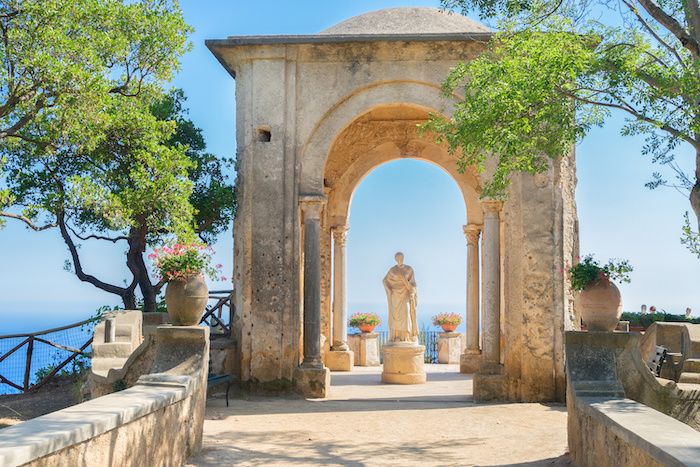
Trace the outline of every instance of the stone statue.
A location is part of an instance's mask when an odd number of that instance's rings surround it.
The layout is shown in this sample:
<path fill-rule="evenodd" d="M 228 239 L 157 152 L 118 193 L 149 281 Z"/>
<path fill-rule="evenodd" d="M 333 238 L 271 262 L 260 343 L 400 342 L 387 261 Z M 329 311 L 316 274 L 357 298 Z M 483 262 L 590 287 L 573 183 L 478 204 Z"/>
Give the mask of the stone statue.
<path fill-rule="evenodd" d="M 383 280 L 383 284 L 387 295 L 389 323 L 390 341 L 395 342 L 417 342 L 418 330 L 416 317 L 417 291 L 413 268 L 404 264 L 404 254 L 398 251 L 395 256 L 397 264 L 390 269 Z"/>

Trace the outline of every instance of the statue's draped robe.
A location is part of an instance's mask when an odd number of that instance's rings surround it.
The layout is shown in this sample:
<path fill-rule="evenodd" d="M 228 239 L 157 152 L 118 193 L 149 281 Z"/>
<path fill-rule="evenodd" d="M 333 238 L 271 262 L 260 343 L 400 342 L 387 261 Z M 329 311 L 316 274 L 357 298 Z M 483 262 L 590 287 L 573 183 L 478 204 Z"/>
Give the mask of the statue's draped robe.
<path fill-rule="evenodd" d="M 418 330 L 416 327 L 415 311 L 416 303 L 416 286 L 413 269 L 409 266 L 405 265 L 401 266 L 398 265 L 391 268 L 388 272 L 383 281 L 387 296 L 388 306 L 390 341 L 413 341 L 418 334 Z"/>

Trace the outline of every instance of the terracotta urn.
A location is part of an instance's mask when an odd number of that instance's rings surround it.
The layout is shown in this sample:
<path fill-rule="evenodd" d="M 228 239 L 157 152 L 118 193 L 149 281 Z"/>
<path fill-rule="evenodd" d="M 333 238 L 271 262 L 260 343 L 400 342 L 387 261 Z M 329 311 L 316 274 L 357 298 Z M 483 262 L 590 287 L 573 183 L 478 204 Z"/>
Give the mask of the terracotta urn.
<path fill-rule="evenodd" d="M 455 324 L 441 324 L 441 326 L 444 332 L 454 332 L 457 327 L 457 325 Z"/>
<path fill-rule="evenodd" d="M 362 333 L 371 333 L 375 329 L 376 325 L 366 324 L 361 324 L 360 323 L 359 328 Z"/>
<path fill-rule="evenodd" d="M 616 285 L 607 278 L 601 278 L 596 282 L 591 284 L 581 291 L 578 300 L 579 308 L 581 312 L 581 317 L 586 324 L 589 331 L 612 331 L 616 328 L 622 313 L 622 300 L 620 292 Z"/>
<path fill-rule="evenodd" d="M 170 280 L 168 282 L 165 294 L 165 300 L 168 314 L 173 325 L 188 326 L 198 325 L 204 313 L 208 300 L 208 289 L 204 278 L 202 274 L 191 276 L 185 280 Z"/>

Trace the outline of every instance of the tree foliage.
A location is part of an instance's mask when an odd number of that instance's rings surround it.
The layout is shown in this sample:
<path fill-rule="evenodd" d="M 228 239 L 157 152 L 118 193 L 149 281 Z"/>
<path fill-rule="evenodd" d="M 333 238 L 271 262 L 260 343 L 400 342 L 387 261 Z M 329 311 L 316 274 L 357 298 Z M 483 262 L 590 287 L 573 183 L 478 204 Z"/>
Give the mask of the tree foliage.
<path fill-rule="evenodd" d="M 696 216 L 700 221 L 700 29 L 700 11 L 696 0 L 622 0 L 618 2 L 577 0 L 443 0 L 443 6 L 468 12 L 477 9 L 484 18 L 496 18 L 499 31 L 479 58 L 454 68 L 445 84 L 446 94 L 463 94 L 451 119 L 436 117 L 425 127 L 435 132 L 454 150 L 461 149 L 461 166 L 473 164 L 482 169 L 489 154 L 497 154 L 496 170 L 484 189 L 485 196 L 503 196 L 513 172 L 537 173 L 546 170 L 550 159 L 566 156 L 574 142 L 584 136 L 593 125 L 600 125 L 611 111 L 621 111 L 629 117 L 622 134 L 642 134 L 647 138 L 643 151 L 655 161 L 671 169 L 676 178 L 670 181 L 658 172 L 648 186 L 652 188 L 663 185 L 673 186 L 687 194 Z M 695 152 L 695 161 L 678 160 L 676 151 L 680 144 L 689 144 Z M 685 167 L 692 167 L 695 173 L 689 174 Z"/>
<path fill-rule="evenodd" d="M 176 2 L 163 0 L 26 0 L 0 3 L 0 102 L 0 155 L 3 189 L 0 193 L 0 218 L 18 220 L 34 230 L 58 229 L 71 255 L 67 265 L 80 279 L 108 292 L 119 295 L 127 308 L 136 308 L 136 288 L 141 292 L 145 309 L 153 312 L 162 283 L 152 283 L 143 256 L 148 246 L 174 236 L 189 241 L 197 234 L 210 240 L 227 227 L 235 206 L 233 190 L 226 180 L 227 161 L 207 153 L 201 131 L 187 118 L 182 91 L 165 92 L 161 89 L 178 65 L 180 55 L 188 49 L 188 29 Z M 122 285 L 108 283 L 84 270 L 81 260 L 81 242 L 109 242 L 124 251 L 130 276 Z"/>

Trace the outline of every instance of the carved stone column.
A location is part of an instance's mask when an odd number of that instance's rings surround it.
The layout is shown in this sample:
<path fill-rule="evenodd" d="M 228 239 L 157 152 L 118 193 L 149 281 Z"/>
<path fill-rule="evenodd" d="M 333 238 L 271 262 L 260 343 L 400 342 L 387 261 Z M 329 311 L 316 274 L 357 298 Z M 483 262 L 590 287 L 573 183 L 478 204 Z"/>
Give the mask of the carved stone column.
<path fill-rule="evenodd" d="M 470 224 L 463 227 L 468 249 L 467 256 L 467 300 L 466 323 L 466 348 L 460 359 L 460 372 L 465 373 L 474 373 L 479 369 L 481 352 L 479 344 L 479 302 L 480 298 L 479 279 L 479 264 L 480 260 L 479 243 L 479 239 L 481 231 L 481 225 Z"/>
<path fill-rule="evenodd" d="M 482 245 L 484 256 L 483 272 L 484 290 L 484 310 L 482 328 L 482 361 L 481 372 L 488 371 L 500 365 L 500 297 L 501 293 L 500 242 L 500 214 L 503 202 L 494 200 L 487 200 L 482 202 L 484 210 L 484 236 Z"/>
<path fill-rule="evenodd" d="M 345 351 L 349 350 L 347 343 L 346 278 L 346 239 L 348 230 L 347 226 L 333 226 L 331 230 L 333 237 L 333 299 L 332 311 L 333 313 L 333 337 L 332 350 L 337 351 Z"/>
<path fill-rule="evenodd" d="M 320 291 L 320 219 L 326 199 L 322 197 L 303 197 L 300 204 L 303 216 L 304 234 L 304 278 L 303 301 L 304 356 L 302 366 L 309 368 L 322 368 L 320 341 L 321 306 Z"/>
<path fill-rule="evenodd" d="M 303 362 L 295 373 L 295 383 L 298 389 L 305 395 L 311 397 L 326 397 L 330 384 L 330 371 L 324 367 L 321 356 L 321 295 L 320 288 L 321 284 L 320 263 L 320 222 L 326 198 L 322 196 L 300 196 L 300 206 L 303 219 L 304 251 L 303 276 Z"/>
<path fill-rule="evenodd" d="M 346 278 L 346 239 L 348 228 L 344 225 L 331 227 L 333 238 L 333 304 L 332 308 L 333 318 L 333 336 L 332 349 L 326 356 L 326 364 L 329 369 L 335 371 L 351 371 L 354 366 L 354 356 L 347 343 Z"/>

